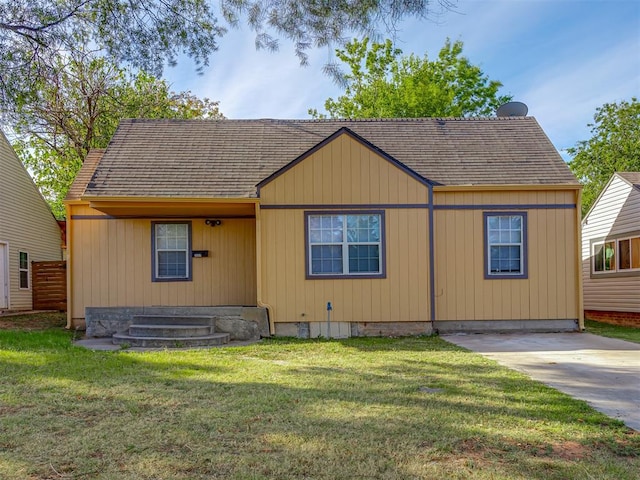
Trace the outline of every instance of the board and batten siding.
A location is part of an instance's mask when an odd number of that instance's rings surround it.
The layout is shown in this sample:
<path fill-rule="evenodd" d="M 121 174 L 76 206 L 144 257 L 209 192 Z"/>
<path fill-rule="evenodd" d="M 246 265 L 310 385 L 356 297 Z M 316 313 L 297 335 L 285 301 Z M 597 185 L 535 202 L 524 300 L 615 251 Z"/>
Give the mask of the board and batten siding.
<path fill-rule="evenodd" d="M 8 269 L 8 308 L 12 310 L 27 310 L 32 308 L 32 300 L 31 277 L 28 289 L 21 289 L 19 281 L 19 252 L 29 253 L 29 261 L 58 261 L 62 259 L 61 237 L 60 229 L 48 205 L 2 132 L 0 132 L 0 243 L 7 245 Z"/>
<path fill-rule="evenodd" d="M 579 319 L 579 292 L 578 221 L 576 208 L 534 208 L 541 205 L 576 205 L 578 191 L 534 191 L 530 190 L 498 191 L 441 191 L 436 186 L 434 193 L 435 289 L 436 321 L 483 320 L 493 321 L 524 320 Z M 492 211 L 507 212 L 526 212 L 528 241 L 528 279 L 485 279 L 484 251 L 485 247 L 483 213 Z"/>
<path fill-rule="evenodd" d="M 260 191 L 259 238 L 261 254 L 261 301 L 270 307 L 271 321 L 278 323 L 305 322 L 325 322 L 327 317 L 327 302 L 333 303 L 331 322 L 396 322 L 429 321 L 429 307 L 428 188 L 399 167 L 348 134 L 338 136 L 263 186 Z M 305 230 L 305 212 L 330 211 L 347 214 L 351 211 L 369 211 L 384 211 L 386 259 L 386 278 L 306 279 Z"/>
<path fill-rule="evenodd" d="M 190 219 L 116 219 L 108 217 L 86 205 L 75 204 L 67 206 L 72 217 L 67 237 L 70 245 L 70 316 L 74 325 L 84 318 L 85 307 L 204 306 L 227 305 L 256 305 L 256 263 L 255 218 L 224 218 L 222 225 L 213 228 L 206 225 L 204 218 Z M 192 281 L 152 282 L 152 252 L 151 239 L 152 221 L 168 222 L 190 220 L 192 224 L 192 250 L 209 250 L 209 257 L 192 259 Z"/>
<path fill-rule="evenodd" d="M 615 174 L 584 220 L 582 226 L 582 268 L 584 291 L 584 310 L 632 312 L 640 312 L 640 275 L 630 276 L 603 276 L 599 278 L 591 273 L 591 241 L 606 238 L 619 238 L 627 233 L 633 233 L 640 236 L 640 191 Z"/>

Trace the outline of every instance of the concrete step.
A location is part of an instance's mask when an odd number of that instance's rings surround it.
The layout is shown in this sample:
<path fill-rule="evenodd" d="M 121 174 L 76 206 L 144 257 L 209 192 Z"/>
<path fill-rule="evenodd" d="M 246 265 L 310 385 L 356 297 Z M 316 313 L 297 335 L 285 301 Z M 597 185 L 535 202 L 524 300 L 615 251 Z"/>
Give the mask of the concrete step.
<path fill-rule="evenodd" d="M 158 325 L 134 324 L 129 326 L 129 335 L 133 337 L 162 337 L 177 338 L 198 337 L 211 335 L 214 331 L 214 327 L 209 325 L 191 325 L 187 324 L 173 325 L 166 324 Z"/>
<path fill-rule="evenodd" d="M 188 325 L 205 325 L 214 326 L 214 318 L 210 316 L 200 316 L 178 315 L 133 315 L 132 319 L 134 325 L 179 325 L 183 324 Z"/>
<path fill-rule="evenodd" d="M 230 339 L 230 335 L 225 333 L 215 333 L 209 335 L 190 337 L 138 337 L 125 334 L 114 334 L 112 338 L 112 342 L 117 345 L 126 345 L 132 347 L 163 348 L 184 348 L 222 345 L 228 343 Z"/>

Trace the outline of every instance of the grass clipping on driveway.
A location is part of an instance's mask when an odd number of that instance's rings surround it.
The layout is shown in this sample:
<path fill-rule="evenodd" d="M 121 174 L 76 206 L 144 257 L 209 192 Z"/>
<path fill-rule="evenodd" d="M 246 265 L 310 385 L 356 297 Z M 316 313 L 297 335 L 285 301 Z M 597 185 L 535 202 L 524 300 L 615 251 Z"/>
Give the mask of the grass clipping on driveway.
<path fill-rule="evenodd" d="M 71 345 L 69 332 L 53 330 L 42 332 L 0 332 L 0 479 L 379 479 L 460 478 L 499 479 L 638 478 L 640 470 L 640 436 L 576 400 L 438 338 L 354 339 L 339 341 L 268 340 L 246 347 L 137 353 L 125 351 L 95 352 Z"/>

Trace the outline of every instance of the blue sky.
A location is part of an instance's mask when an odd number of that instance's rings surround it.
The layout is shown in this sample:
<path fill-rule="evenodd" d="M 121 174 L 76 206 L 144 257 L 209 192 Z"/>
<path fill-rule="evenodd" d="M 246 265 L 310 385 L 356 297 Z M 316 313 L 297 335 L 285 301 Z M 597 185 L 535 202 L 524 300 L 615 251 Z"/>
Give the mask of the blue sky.
<path fill-rule="evenodd" d="M 527 104 L 530 115 L 536 118 L 558 150 L 562 151 L 590 137 L 590 123 L 598 106 L 640 95 L 640 1 L 630 0 L 460 0 L 455 10 L 431 20 L 409 20 L 402 23 L 396 35 L 396 45 L 406 53 L 435 57 L 447 38 L 464 41 L 464 54 L 490 77 L 503 83 L 501 92 Z M 246 26 L 228 33 L 220 42 L 220 49 L 212 55 L 210 65 L 202 75 L 196 75 L 194 65 L 186 59 L 164 73 L 175 91 L 190 90 L 196 95 L 220 101 L 221 111 L 229 118 L 309 118 L 307 111 L 311 107 L 322 111 L 326 98 L 339 96 L 342 90 L 322 73 L 322 66 L 333 57 L 328 49 L 311 50 L 309 66 L 301 68 L 290 44 L 283 40 L 279 52 L 255 51 L 253 33 Z"/>

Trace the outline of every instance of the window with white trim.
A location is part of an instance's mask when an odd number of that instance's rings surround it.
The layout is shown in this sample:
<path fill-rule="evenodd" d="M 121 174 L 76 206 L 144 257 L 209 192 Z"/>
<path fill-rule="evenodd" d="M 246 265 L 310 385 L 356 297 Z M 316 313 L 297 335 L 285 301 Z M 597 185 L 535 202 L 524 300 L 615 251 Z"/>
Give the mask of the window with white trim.
<path fill-rule="evenodd" d="M 640 236 L 638 236 L 618 240 L 619 262 L 619 268 L 621 271 L 632 270 L 640 270 Z"/>
<path fill-rule="evenodd" d="M 611 241 L 601 242 L 593 244 L 593 271 L 597 273 L 612 272 L 616 271 L 616 263 L 615 261 L 616 257 L 615 253 L 616 249 L 616 244 L 615 239 Z"/>
<path fill-rule="evenodd" d="M 485 278 L 526 278 L 526 213 L 501 213 L 497 214 L 485 213 L 485 239 L 486 257 Z"/>
<path fill-rule="evenodd" d="M 624 238 L 601 240 L 592 243 L 592 270 L 594 274 L 635 272 L 640 271 L 640 236 L 631 236 Z"/>
<path fill-rule="evenodd" d="M 157 222 L 152 222 L 153 274 L 153 281 L 178 281 L 191 279 L 191 222 L 185 222 L 165 223 Z"/>
<path fill-rule="evenodd" d="M 307 214 L 307 272 L 309 277 L 361 276 L 372 277 L 384 277 L 383 250 L 383 213 L 363 213 L 335 214 Z"/>
<path fill-rule="evenodd" d="M 30 267 L 29 256 L 28 252 L 24 252 L 20 251 L 19 254 L 19 289 L 30 289 Z"/>

